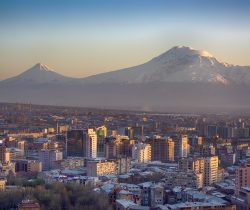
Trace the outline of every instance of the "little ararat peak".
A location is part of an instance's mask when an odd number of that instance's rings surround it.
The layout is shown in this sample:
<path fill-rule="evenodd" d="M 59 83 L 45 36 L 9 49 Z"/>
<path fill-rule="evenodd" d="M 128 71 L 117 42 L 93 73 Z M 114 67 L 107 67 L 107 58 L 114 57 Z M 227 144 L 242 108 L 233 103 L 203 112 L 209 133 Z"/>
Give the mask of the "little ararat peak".
<path fill-rule="evenodd" d="M 53 69 L 51 69 L 48 65 L 40 63 L 38 63 L 32 67 L 32 69 L 36 69 L 44 71 L 53 71 Z"/>

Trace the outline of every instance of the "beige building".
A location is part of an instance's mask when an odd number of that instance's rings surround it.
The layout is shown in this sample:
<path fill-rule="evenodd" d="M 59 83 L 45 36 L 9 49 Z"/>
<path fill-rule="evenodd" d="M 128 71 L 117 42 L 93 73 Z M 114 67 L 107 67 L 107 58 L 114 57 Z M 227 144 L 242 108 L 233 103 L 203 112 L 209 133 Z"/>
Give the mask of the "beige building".
<path fill-rule="evenodd" d="M 181 136 L 180 149 L 180 157 L 187 157 L 188 155 L 188 148 L 189 150 L 188 146 L 189 147 L 188 143 L 188 139 L 187 135 L 183 135 Z"/>
<path fill-rule="evenodd" d="M 151 151 L 152 161 L 160 161 L 164 162 L 173 161 L 174 159 L 174 151 L 175 145 L 174 141 L 170 138 L 162 138 L 158 136 L 155 136 L 154 138 L 150 140 L 151 147 Z"/>
<path fill-rule="evenodd" d="M 188 158 L 183 158 L 179 159 L 178 163 L 179 169 L 180 170 L 185 172 L 192 171 L 196 174 L 197 182 L 197 188 L 201 188 L 203 187 L 204 179 L 204 172 L 205 162 L 204 158 L 195 158 L 192 157 Z"/>
<path fill-rule="evenodd" d="M 198 137 L 198 145 L 202 145 L 203 139 L 202 137 Z"/>
<path fill-rule="evenodd" d="M 40 161 L 34 160 L 29 160 L 28 163 L 28 171 L 33 172 L 41 172 L 42 170 L 42 163 Z"/>
<path fill-rule="evenodd" d="M 238 195 L 239 195 L 239 191 L 241 190 L 241 187 L 250 187 L 250 163 L 248 164 L 246 164 L 242 166 L 239 166 L 236 170 L 235 186 L 236 188 L 235 194 Z"/>
<path fill-rule="evenodd" d="M 174 161 L 174 141 L 170 138 L 168 138 L 167 141 L 167 161 Z"/>
<path fill-rule="evenodd" d="M 42 163 L 40 161 L 36 160 L 28 160 L 25 159 L 21 160 L 15 160 L 15 168 L 16 172 L 41 172 L 42 170 Z"/>
<path fill-rule="evenodd" d="M 218 172 L 218 156 L 209 156 L 211 157 L 206 157 L 204 163 L 204 186 L 209 186 L 214 183 L 217 182 L 218 178 L 217 176 Z"/>
<path fill-rule="evenodd" d="M 13 162 L 6 162 L 8 163 L 3 163 L 1 164 L 0 162 L 0 176 L 2 177 L 6 177 L 10 172 L 14 174 L 15 174 L 16 170 L 15 172 L 15 163 Z"/>
<path fill-rule="evenodd" d="M 0 191 L 5 191 L 6 183 L 6 179 L 4 179 L 0 178 Z"/>
<path fill-rule="evenodd" d="M 135 143 L 135 141 L 134 140 L 130 140 L 127 136 L 117 136 L 115 137 L 111 137 L 107 138 L 107 141 L 104 146 L 105 153 L 105 157 L 108 159 L 118 158 L 123 157 L 132 157 L 132 150 Z"/>
<path fill-rule="evenodd" d="M 5 156 L 5 162 L 10 162 L 10 152 L 8 151 L 6 151 Z"/>
<path fill-rule="evenodd" d="M 88 161 L 87 166 L 87 176 L 90 176 L 95 177 L 105 175 L 112 174 L 116 174 L 117 172 L 117 162 L 114 160 L 90 160 L 92 161 Z"/>
<path fill-rule="evenodd" d="M 191 162 L 189 162 L 189 168 L 193 171 L 197 173 L 204 173 L 205 162 L 204 158 L 193 158 Z"/>
<path fill-rule="evenodd" d="M 145 144 L 141 143 L 139 144 L 135 144 L 133 147 L 132 151 L 132 155 L 133 159 L 134 159 L 139 162 L 141 163 L 145 163 L 151 161 L 151 148 L 150 144 Z"/>
<path fill-rule="evenodd" d="M 68 125 L 58 125 L 57 128 L 57 132 L 59 133 L 63 133 L 68 132 L 66 131 L 70 128 L 69 127 Z"/>
<path fill-rule="evenodd" d="M 197 173 L 204 173 L 205 162 L 204 158 L 188 157 L 190 158 L 180 158 L 178 162 L 178 164 L 179 170 L 184 171 L 185 171 L 191 170 Z"/>
<path fill-rule="evenodd" d="M 11 147 L 13 148 L 8 148 L 6 149 L 6 153 L 8 153 L 6 157 L 7 159 L 8 157 L 10 161 L 18 159 L 23 159 L 24 157 L 24 150 L 22 150 L 17 148 Z"/>

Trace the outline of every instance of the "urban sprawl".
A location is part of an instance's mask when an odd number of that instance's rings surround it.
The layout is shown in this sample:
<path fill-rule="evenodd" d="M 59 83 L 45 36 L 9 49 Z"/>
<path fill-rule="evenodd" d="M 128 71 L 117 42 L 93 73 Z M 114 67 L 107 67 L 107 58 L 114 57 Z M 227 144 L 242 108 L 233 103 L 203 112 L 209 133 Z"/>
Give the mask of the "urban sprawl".
<path fill-rule="evenodd" d="M 28 104 L 0 104 L 0 198 L 2 193 L 11 193 L 18 190 L 24 190 L 25 186 L 39 185 L 39 181 L 46 185 L 58 183 L 78 185 L 88 188 L 95 194 L 103 195 L 114 209 L 121 210 L 201 210 L 205 209 L 242 210 L 250 209 L 250 114 L 170 114 L 146 112 L 90 109 L 74 107 L 44 106 Z M 10 209 L 42 209 L 45 204 L 31 196 L 27 196 L 12 203 Z M 17 180 L 27 181 L 26 185 L 20 184 Z M 0 209 L 4 208 L 2 204 L 0 199 Z"/>

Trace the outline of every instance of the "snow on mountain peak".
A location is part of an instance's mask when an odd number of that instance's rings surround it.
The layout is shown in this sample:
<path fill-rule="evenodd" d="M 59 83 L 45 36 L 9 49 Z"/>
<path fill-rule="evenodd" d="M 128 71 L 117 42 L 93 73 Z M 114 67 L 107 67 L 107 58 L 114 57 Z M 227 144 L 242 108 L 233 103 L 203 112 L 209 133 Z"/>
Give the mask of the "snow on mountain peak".
<path fill-rule="evenodd" d="M 97 83 L 111 83 L 115 81 L 119 83 L 150 83 L 154 82 L 189 83 L 211 83 L 222 84 L 226 85 L 230 83 L 226 76 L 224 75 L 224 71 L 226 67 L 219 62 L 209 53 L 205 51 L 197 50 L 190 47 L 182 46 L 175 46 L 169 50 L 144 64 L 127 69 L 120 70 L 108 73 L 102 74 L 84 79 L 85 81 Z"/>
<path fill-rule="evenodd" d="M 191 55 L 196 55 L 204 57 L 215 57 L 208 52 L 203 50 L 197 50 L 193 48 L 184 46 L 177 46 L 175 47 L 174 47 L 168 51 L 166 52 L 172 52 L 170 51 L 174 52 L 173 51 L 177 54 L 181 54 L 184 55 L 182 54 Z"/>
<path fill-rule="evenodd" d="M 155 62 L 168 63 L 176 64 L 182 62 L 188 63 L 192 63 L 195 61 L 196 61 L 200 62 L 201 60 L 212 63 L 216 60 L 213 55 L 212 55 L 206 51 L 193 49 L 194 48 L 183 46 L 176 46 L 172 48 L 164 53 L 153 59 Z"/>
<path fill-rule="evenodd" d="M 55 71 L 48 66 L 48 65 L 40 63 L 37 63 L 36 65 L 31 68 L 33 69 L 45 71 Z"/>
<path fill-rule="evenodd" d="M 14 77 L 7 79 L 4 81 L 2 81 L 6 84 L 16 84 L 14 85 L 32 84 L 37 83 L 35 84 L 40 84 L 44 83 L 49 84 L 53 83 L 56 84 L 67 82 L 72 80 L 72 78 L 64 76 L 56 72 L 48 66 L 44 64 L 40 63 L 38 63 L 36 64 L 27 70 L 20 74 Z"/>

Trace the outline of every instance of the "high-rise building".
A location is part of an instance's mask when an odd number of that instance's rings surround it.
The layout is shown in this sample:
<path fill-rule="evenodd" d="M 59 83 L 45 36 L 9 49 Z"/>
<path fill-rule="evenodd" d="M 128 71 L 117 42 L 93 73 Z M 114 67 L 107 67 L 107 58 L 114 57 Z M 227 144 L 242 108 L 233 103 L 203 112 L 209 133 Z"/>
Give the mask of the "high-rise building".
<path fill-rule="evenodd" d="M 204 145 L 202 148 L 201 155 L 206 157 L 207 155 L 208 157 L 212 155 L 212 156 L 215 155 L 215 148 L 212 144 L 210 145 Z"/>
<path fill-rule="evenodd" d="M 98 137 L 97 146 L 97 157 L 105 157 L 105 145 L 106 139 L 103 137 Z"/>
<path fill-rule="evenodd" d="M 125 135 L 129 137 L 131 139 L 135 138 L 134 137 L 134 131 L 132 127 L 126 127 L 125 130 Z"/>
<path fill-rule="evenodd" d="M 63 155 L 61 151 L 55 150 L 53 150 L 43 149 L 39 151 L 39 160 L 42 164 L 42 170 L 44 171 L 49 170 L 53 168 L 55 162 L 59 160 L 62 160 Z"/>
<path fill-rule="evenodd" d="M 221 126 L 217 128 L 217 132 L 219 137 L 224 139 L 229 138 L 233 137 L 232 136 L 232 128 L 227 126 Z"/>
<path fill-rule="evenodd" d="M 5 163 L 6 161 L 6 149 L 5 142 L 2 140 L 0 140 L 0 161 L 1 163 Z"/>
<path fill-rule="evenodd" d="M 86 153 L 85 157 L 90 158 L 96 158 L 97 156 L 97 136 L 96 132 L 92 129 L 88 129 L 86 134 L 85 135 L 86 141 L 85 139 L 86 145 Z"/>
<path fill-rule="evenodd" d="M 121 137 L 121 142 L 119 150 L 118 157 L 132 157 L 132 150 L 133 146 L 135 143 L 135 141 L 133 140 L 129 140 L 131 139 L 123 138 L 121 135 L 120 139 Z"/>
<path fill-rule="evenodd" d="M 203 139 L 200 135 L 198 138 L 198 142 L 197 143 L 198 145 L 202 145 L 203 141 Z"/>
<path fill-rule="evenodd" d="M 173 140 L 170 138 L 168 138 L 167 141 L 167 149 L 166 147 L 167 151 L 167 161 L 174 161 L 174 149 L 175 145 Z"/>
<path fill-rule="evenodd" d="M 180 149 L 180 157 L 187 157 L 188 155 L 188 139 L 187 135 L 183 135 L 181 136 Z"/>
<path fill-rule="evenodd" d="M 218 178 L 217 176 L 218 174 L 218 156 L 211 156 L 209 157 L 205 157 L 204 166 L 204 186 L 209 186 L 214 183 L 217 182 Z"/>
<path fill-rule="evenodd" d="M 85 157 L 84 145 L 85 144 L 84 139 L 84 131 L 82 130 L 69 130 L 67 131 L 66 142 L 66 150 L 67 156 Z"/>
<path fill-rule="evenodd" d="M 173 139 L 169 138 L 154 137 L 154 138 L 150 140 L 151 150 L 151 157 L 152 161 L 160 161 L 164 162 L 173 161 L 174 157 L 174 153 L 175 143 L 171 140 Z"/>
<path fill-rule="evenodd" d="M 124 157 L 122 158 L 118 158 L 116 159 L 117 167 L 117 174 L 121 174 L 128 173 L 131 167 L 131 157 Z"/>
<path fill-rule="evenodd" d="M 235 193 L 238 197 L 239 193 L 239 191 L 240 191 L 242 187 L 250 187 L 250 163 L 237 167 L 236 172 L 235 185 L 236 189 Z"/>
<path fill-rule="evenodd" d="M 189 169 L 189 159 L 187 158 L 180 158 L 178 161 L 178 169 L 181 171 L 187 172 Z"/>
<path fill-rule="evenodd" d="M 41 151 L 40 149 L 38 156 L 39 160 L 42 164 L 42 170 L 45 171 L 50 169 L 49 164 L 50 166 L 50 154 L 49 150 L 43 149 Z"/>
<path fill-rule="evenodd" d="M 107 136 L 107 128 L 104 126 L 100 126 L 102 127 L 98 127 L 96 130 L 97 136 L 100 137 L 106 138 Z"/>
<path fill-rule="evenodd" d="M 249 128 L 233 128 L 232 131 L 232 137 L 237 138 L 249 138 Z"/>
<path fill-rule="evenodd" d="M 205 165 L 205 163 L 204 158 L 192 158 L 192 159 L 189 163 L 189 168 L 196 173 L 204 173 Z"/>
<path fill-rule="evenodd" d="M 143 163 L 151 161 L 151 148 L 150 144 L 138 143 L 140 144 L 136 144 L 133 146 L 132 153 L 132 158 L 141 163 Z"/>
<path fill-rule="evenodd" d="M 134 133 L 133 131 L 134 134 L 134 137 L 139 137 L 143 136 L 144 132 L 143 131 L 143 126 L 134 126 L 133 129 Z"/>
<path fill-rule="evenodd" d="M 120 140 L 118 140 L 114 137 L 108 137 L 110 138 L 106 138 L 105 141 L 104 149 L 105 151 L 105 155 L 106 159 L 112 159 L 117 157 L 118 155 L 117 143 L 118 145 L 120 142 Z"/>
<path fill-rule="evenodd" d="M 208 125 L 207 128 L 207 136 L 208 138 L 212 138 L 217 136 L 217 126 L 215 125 Z"/>
<path fill-rule="evenodd" d="M 174 152 L 175 160 L 178 160 L 180 158 L 187 157 L 189 152 L 188 138 L 187 135 L 180 135 L 182 136 L 175 137 L 173 138 L 174 142 Z"/>
<path fill-rule="evenodd" d="M 203 157 L 191 157 L 187 158 L 180 158 L 178 161 L 178 165 L 180 170 L 182 171 L 186 171 L 191 170 L 195 172 L 196 173 L 204 173 L 204 168 L 205 163 L 203 162 L 205 162 Z"/>
<path fill-rule="evenodd" d="M 108 160 L 109 159 L 124 157 L 132 157 L 132 149 L 134 144 L 134 140 L 130 140 L 127 136 L 115 136 L 117 137 L 112 137 L 106 138 L 105 147 L 105 156 Z"/>
<path fill-rule="evenodd" d="M 202 137 L 198 136 L 200 137 L 194 136 L 190 137 L 188 140 L 188 144 L 192 146 L 201 145 L 202 145 Z"/>
<path fill-rule="evenodd" d="M 135 139 L 133 138 L 143 136 L 143 126 L 134 126 L 132 127 L 126 127 L 125 130 L 125 135 L 129 137 L 129 139 Z"/>

